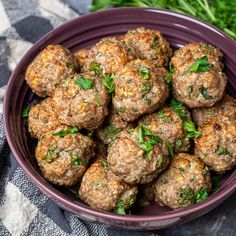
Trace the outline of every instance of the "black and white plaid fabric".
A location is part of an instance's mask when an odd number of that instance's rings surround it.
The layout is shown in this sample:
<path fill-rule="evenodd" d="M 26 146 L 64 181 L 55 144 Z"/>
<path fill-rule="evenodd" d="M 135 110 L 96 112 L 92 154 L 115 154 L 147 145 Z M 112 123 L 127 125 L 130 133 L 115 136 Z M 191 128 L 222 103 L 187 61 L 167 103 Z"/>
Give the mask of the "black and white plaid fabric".
<path fill-rule="evenodd" d="M 91 1 L 86 0 L 0 0 L 0 107 L 0 235 L 26 236 L 30 235 L 41 236 L 64 236 L 79 235 L 83 236 L 94 235 L 108 236 L 106 235 L 125 236 L 132 235 L 136 236 L 175 235 L 224 235 L 231 236 L 236 235 L 235 217 L 236 213 L 236 195 L 234 195 L 223 204 L 215 210 L 203 217 L 190 223 L 170 229 L 153 232 L 132 232 L 110 229 L 103 226 L 82 221 L 69 212 L 63 210 L 39 191 L 30 181 L 16 162 L 9 149 L 5 140 L 2 124 L 2 104 L 5 87 L 9 79 L 11 73 L 14 69 L 17 63 L 28 49 L 43 35 L 55 27 L 82 14 L 86 13 Z"/>

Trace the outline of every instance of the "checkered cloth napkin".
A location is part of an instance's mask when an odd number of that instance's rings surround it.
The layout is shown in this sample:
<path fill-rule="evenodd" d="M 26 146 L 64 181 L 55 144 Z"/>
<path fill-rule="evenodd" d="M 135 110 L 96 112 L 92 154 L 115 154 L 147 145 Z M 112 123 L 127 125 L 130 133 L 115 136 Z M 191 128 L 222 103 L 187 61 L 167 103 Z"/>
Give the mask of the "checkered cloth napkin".
<path fill-rule="evenodd" d="M 219 209 L 193 222 L 166 230 L 155 232 L 133 232 L 110 229 L 103 226 L 86 222 L 79 219 L 72 214 L 63 210 L 57 205 L 40 192 L 38 188 L 34 186 L 16 162 L 10 151 L 6 142 L 2 124 L 2 106 L 4 91 L 8 80 L 17 63 L 28 49 L 44 34 L 55 27 L 86 12 L 91 0 L 0 0 L 0 107 L 0 236 L 6 236 L 10 235 L 17 236 L 27 236 L 31 235 L 40 236 L 56 236 L 79 235 L 83 236 L 92 235 L 108 236 L 112 235 L 117 236 L 146 236 L 169 235 L 224 235 L 231 236 L 236 235 L 236 230 L 234 221 L 236 213 L 236 201 L 235 195 Z"/>

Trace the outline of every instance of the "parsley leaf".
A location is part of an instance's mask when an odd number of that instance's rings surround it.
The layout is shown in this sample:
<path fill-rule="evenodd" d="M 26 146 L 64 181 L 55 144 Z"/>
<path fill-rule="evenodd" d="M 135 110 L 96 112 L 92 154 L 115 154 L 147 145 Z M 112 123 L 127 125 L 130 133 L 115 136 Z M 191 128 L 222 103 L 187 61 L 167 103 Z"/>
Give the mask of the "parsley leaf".
<path fill-rule="evenodd" d="M 212 184 L 212 188 L 211 192 L 213 193 L 214 192 L 218 189 L 219 185 L 220 182 L 222 177 L 220 176 L 222 175 L 211 175 Z"/>
<path fill-rule="evenodd" d="M 188 72 L 205 72 L 209 70 L 211 70 L 209 69 L 213 66 L 210 64 L 209 64 L 207 56 L 204 56 L 200 58 L 195 60 L 195 62 L 189 67 Z"/>
<path fill-rule="evenodd" d="M 103 72 L 102 71 L 101 65 L 95 62 L 91 62 L 90 64 L 90 68 L 94 73 L 95 75 L 99 75 Z"/>
<path fill-rule="evenodd" d="M 110 167 L 109 163 L 105 160 L 100 160 L 100 162 L 102 165 L 105 171 L 109 171 Z"/>
<path fill-rule="evenodd" d="M 146 83 L 142 84 L 141 92 L 142 90 L 142 92 L 146 92 L 150 91 L 151 87 L 151 84 L 149 83 Z"/>
<path fill-rule="evenodd" d="M 140 66 L 142 67 L 137 68 L 139 69 L 137 70 L 139 75 L 142 76 L 143 79 L 145 80 L 149 80 L 150 79 L 149 75 L 150 77 L 150 69 L 146 67 Z"/>
<path fill-rule="evenodd" d="M 174 151 L 172 146 L 166 139 L 165 144 L 168 150 L 170 157 L 173 158 L 174 156 Z"/>
<path fill-rule="evenodd" d="M 115 127 L 111 125 L 108 125 L 104 127 L 102 131 L 102 136 L 106 137 L 105 138 L 105 139 L 114 140 L 112 139 L 116 138 L 117 134 L 120 132 L 121 132 L 122 129 L 118 128 L 115 128 Z"/>
<path fill-rule="evenodd" d="M 187 133 L 186 137 L 189 138 L 197 138 L 201 136 L 202 134 L 202 132 L 197 131 L 195 125 L 192 121 L 184 121 L 183 124 L 184 129 L 188 132 Z"/>
<path fill-rule="evenodd" d="M 108 74 L 104 76 L 102 82 L 103 80 L 103 84 L 106 88 L 109 94 L 112 94 L 113 93 L 115 88 L 114 83 L 114 74 Z"/>
<path fill-rule="evenodd" d="M 120 199 L 119 198 L 117 205 L 117 209 L 116 210 L 117 214 L 122 215 L 126 215 L 124 204 L 124 201 Z"/>
<path fill-rule="evenodd" d="M 208 193 L 206 189 L 202 187 L 203 188 L 200 188 L 196 196 L 196 203 L 202 202 L 203 201 L 208 198 Z"/>
<path fill-rule="evenodd" d="M 143 129 L 141 125 L 138 129 L 138 133 L 137 138 L 136 136 L 137 141 L 142 142 L 144 142 Z"/>
<path fill-rule="evenodd" d="M 165 115 L 163 111 L 159 111 L 157 114 L 158 118 L 162 120 L 167 123 L 171 123 L 173 120 L 171 116 L 169 116 Z"/>
<path fill-rule="evenodd" d="M 80 165 L 84 165 L 85 164 L 85 160 L 84 160 L 80 158 L 78 158 L 80 157 L 76 155 L 72 155 L 72 160 L 71 158 L 73 166 L 76 168 L 80 167 L 78 166 Z"/>
<path fill-rule="evenodd" d="M 196 198 L 195 193 L 192 188 L 188 187 L 184 187 L 186 188 L 180 188 L 178 191 L 179 197 L 178 201 L 180 204 L 193 203 L 195 202 Z"/>
<path fill-rule="evenodd" d="M 207 89 L 202 85 L 199 89 L 200 92 L 205 99 L 210 100 L 208 99 L 213 99 L 213 97 L 209 95 Z"/>
<path fill-rule="evenodd" d="M 175 67 L 174 69 L 173 65 L 171 61 L 168 66 L 169 72 L 173 74 L 175 71 Z"/>
<path fill-rule="evenodd" d="M 77 127 L 73 127 L 71 128 L 66 130 L 62 130 L 58 132 L 54 133 L 53 132 L 53 136 L 56 136 L 63 137 L 68 134 L 73 134 L 78 133 L 78 128 Z"/>
<path fill-rule="evenodd" d="M 182 145 L 183 144 L 181 139 L 177 139 L 174 145 L 175 149 L 177 149 L 178 150 Z"/>
<path fill-rule="evenodd" d="M 216 154 L 221 155 L 227 155 L 230 153 L 227 151 L 228 150 L 223 147 L 219 146 L 217 150 L 216 149 Z"/>
<path fill-rule="evenodd" d="M 29 107 L 25 107 L 23 111 L 22 112 L 22 117 L 26 118 L 27 117 L 28 117 L 30 109 Z"/>
<path fill-rule="evenodd" d="M 178 100 L 172 99 L 170 103 L 170 105 L 173 111 L 177 113 L 180 118 L 183 119 L 187 118 L 188 116 L 185 111 L 184 105 L 180 102 L 176 101 Z"/>
<path fill-rule="evenodd" d="M 172 73 L 168 73 L 165 77 L 164 80 L 166 84 L 168 87 L 169 88 L 173 87 L 172 86 L 172 82 L 173 78 L 172 77 Z"/>
<path fill-rule="evenodd" d="M 77 78 L 75 82 L 75 83 L 81 87 L 82 89 L 87 90 L 92 89 L 94 84 L 94 80 L 87 79 L 81 76 Z"/>

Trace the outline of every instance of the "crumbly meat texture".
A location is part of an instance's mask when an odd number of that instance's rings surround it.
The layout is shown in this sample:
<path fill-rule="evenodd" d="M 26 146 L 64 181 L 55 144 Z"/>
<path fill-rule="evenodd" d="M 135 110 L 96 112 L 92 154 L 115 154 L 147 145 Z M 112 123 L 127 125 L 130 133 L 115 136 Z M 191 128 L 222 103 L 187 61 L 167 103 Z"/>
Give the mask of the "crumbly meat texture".
<path fill-rule="evenodd" d="M 88 169 L 83 177 L 80 188 L 79 193 L 81 199 L 90 206 L 102 210 L 111 211 L 115 210 L 118 206 L 118 202 L 121 201 L 124 205 L 124 209 L 130 208 L 134 203 L 136 199 L 137 190 L 137 186 L 130 186 L 126 184 L 115 175 L 109 169 L 109 164 L 104 160 L 102 159 L 97 161 Z"/>
<path fill-rule="evenodd" d="M 155 179 L 160 172 L 167 167 L 169 162 L 168 151 L 165 146 L 165 145 L 161 143 L 155 144 L 150 152 L 146 152 L 146 151 L 142 149 L 142 145 L 137 139 L 139 132 L 139 127 L 129 130 L 125 130 L 120 133 L 118 137 L 109 145 L 108 149 L 108 153 L 107 160 L 110 165 L 111 170 L 119 177 L 124 180 L 128 184 L 133 185 L 139 183 L 143 184 L 148 183 Z M 149 138 L 145 138 L 145 142 Z"/>
<path fill-rule="evenodd" d="M 123 36 L 123 39 L 126 44 L 130 49 L 138 58 L 152 61 L 159 66 L 164 67 L 166 67 L 171 57 L 173 52 L 169 45 L 169 44 L 160 32 L 155 30 L 146 29 L 143 27 L 141 27 L 134 30 L 127 31 L 129 32 Z"/>
<path fill-rule="evenodd" d="M 209 166 L 209 168 L 219 173 L 223 173 L 228 170 L 232 169 L 236 164 L 236 120 L 230 120 L 226 117 L 220 116 L 212 119 L 207 123 L 202 124 L 198 129 L 199 132 L 202 132 L 202 136 L 194 140 L 195 144 L 195 155 L 201 159 L 205 164 Z"/>
<path fill-rule="evenodd" d="M 60 45 L 48 45 L 43 51 L 42 50 L 28 67 L 25 75 L 25 79 L 27 83 L 30 87 L 37 95 L 42 97 L 51 96 L 53 92 L 59 85 L 63 80 L 67 78 L 74 73 L 78 66 L 78 64 L 76 60 L 69 50 Z"/>
<path fill-rule="evenodd" d="M 236 100 L 232 97 L 226 94 L 225 94 L 223 98 L 220 102 L 216 104 L 212 107 L 206 108 L 207 107 L 201 108 L 197 108 L 192 111 L 192 116 L 195 123 L 199 126 L 204 123 L 207 123 L 210 119 L 215 118 L 222 115 L 227 117 L 231 120 L 236 120 Z"/>
<path fill-rule="evenodd" d="M 139 125 L 141 125 L 147 128 L 152 131 L 155 135 L 159 136 L 164 142 L 168 142 L 172 147 L 176 153 L 181 152 L 186 152 L 189 150 L 190 146 L 190 141 L 188 137 L 187 139 L 187 134 L 185 129 L 183 127 L 183 121 L 176 112 L 175 112 L 169 107 L 164 107 L 164 108 L 154 113 L 146 115 L 139 121 Z M 191 116 L 190 115 L 186 108 L 185 111 L 189 118 Z"/>
<path fill-rule="evenodd" d="M 134 127 L 134 125 L 123 120 L 117 113 L 114 108 L 115 107 L 112 107 L 104 125 L 100 127 L 96 130 L 96 135 L 104 144 L 108 144 L 117 137 L 120 132 L 127 128 L 129 129 Z"/>
<path fill-rule="evenodd" d="M 94 156 L 94 150 L 95 146 L 93 141 L 89 138 L 79 133 L 67 134 L 63 137 L 56 135 L 56 133 L 71 129 L 71 127 L 65 126 L 61 126 L 46 134 L 38 143 L 35 153 L 36 158 L 39 166 L 45 179 L 54 184 L 68 186 L 72 186 L 80 182 L 87 168 L 90 158 Z"/>
<path fill-rule="evenodd" d="M 109 102 L 110 98 L 105 87 L 100 79 L 88 72 L 87 73 L 77 74 L 71 78 L 65 81 L 65 83 L 60 86 L 60 88 L 56 89 L 53 95 L 53 99 L 55 103 L 55 110 L 58 115 L 60 119 L 64 124 L 72 126 L 76 126 L 80 128 L 86 128 L 92 130 L 98 128 L 103 121 L 105 117 L 108 113 L 107 106 Z M 89 87 L 83 87 L 84 83 L 88 85 L 89 83 Z"/>
<path fill-rule="evenodd" d="M 108 74 L 116 73 L 128 62 L 135 58 L 134 57 L 127 48 L 125 44 L 119 39 L 114 37 L 110 37 L 112 38 L 105 38 L 100 41 L 96 44 L 89 50 L 88 55 L 85 59 L 84 63 L 82 67 L 82 71 L 94 71 L 94 66 L 98 67 L 99 69 L 95 72 L 101 76 Z"/>
<path fill-rule="evenodd" d="M 163 68 L 157 68 L 152 62 L 145 60 L 136 59 L 127 64 L 116 74 L 114 79 L 115 85 L 115 92 L 112 101 L 113 105 L 121 118 L 128 122 L 132 121 L 136 119 L 140 116 L 146 113 L 150 113 L 163 105 L 169 94 L 168 89 L 164 81 L 164 78 L 166 74 L 166 70 Z"/>
<path fill-rule="evenodd" d="M 89 50 L 85 49 L 82 49 L 80 50 L 75 53 L 74 52 L 74 56 L 77 60 L 79 64 L 79 68 L 82 68 L 84 66 L 85 62 L 87 59 L 89 54 Z"/>
<path fill-rule="evenodd" d="M 28 129 L 30 134 L 34 137 L 38 139 L 39 139 L 45 135 L 52 130 L 56 128 L 62 124 L 58 118 L 58 114 L 53 110 L 54 104 L 53 99 L 51 98 L 46 98 L 46 99 L 37 104 L 30 109 L 28 119 Z"/>
<path fill-rule="evenodd" d="M 165 205 L 173 209 L 183 208 L 191 205 L 195 203 L 197 195 L 202 188 L 209 193 L 211 188 L 211 182 L 210 173 L 207 167 L 203 162 L 193 155 L 185 153 L 180 153 L 171 160 L 170 165 L 157 179 L 153 186 L 155 194 L 155 201 L 160 204 Z"/>

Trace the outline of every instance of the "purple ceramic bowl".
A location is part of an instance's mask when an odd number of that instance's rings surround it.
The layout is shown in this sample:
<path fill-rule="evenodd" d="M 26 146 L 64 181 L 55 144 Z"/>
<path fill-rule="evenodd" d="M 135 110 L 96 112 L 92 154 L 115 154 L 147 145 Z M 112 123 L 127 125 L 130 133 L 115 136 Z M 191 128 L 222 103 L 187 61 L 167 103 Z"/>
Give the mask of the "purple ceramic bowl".
<path fill-rule="evenodd" d="M 82 48 L 89 47 L 102 38 L 109 36 L 124 34 L 127 30 L 142 26 L 153 29 L 161 30 L 173 48 L 178 48 L 190 42 L 207 42 L 221 49 L 224 54 L 225 71 L 228 77 L 228 81 L 227 92 L 233 96 L 236 91 L 236 43 L 221 31 L 210 25 L 194 18 L 168 11 L 160 10 L 149 8 L 120 8 L 100 12 L 80 17 L 63 25 L 47 34 L 37 42 L 33 46 L 20 61 L 10 79 L 5 96 L 4 103 L 4 121 L 6 136 L 11 149 L 15 157 L 19 164 L 34 184 L 46 195 L 63 208 L 75 214 L 79 217 L 94 222 L 98 222 L 117 227 L 128 229 L 136 229 L 144 230 L 165 228 L 172 225 L 186 222 L 202 215 L 216 207 L 236 189 L 236 171 L 227 173 L 221 183 L 220 188 L 205 201 L 182 210 L 174 211 L 166 207 L 161 207 L 156 205 L 152 205 L 137 210 L 135 215 L 120 216 L 115 214 L 97 210 L 89 207 L 83 203 L 75 200 L 62 188 L 57 188 L 46 181 L 42 176 L 33 157 L 34 151 L 32 140 L 28 135 L 26 130 L 25 119 L 21 118 L 21 113 L 24 107 L 28 105 L 35 97 L 24 81 L 24 75 L 27 67 L 38 53 L 50 44 L 61 44 L 68 48 L 74 52 Z"/>

